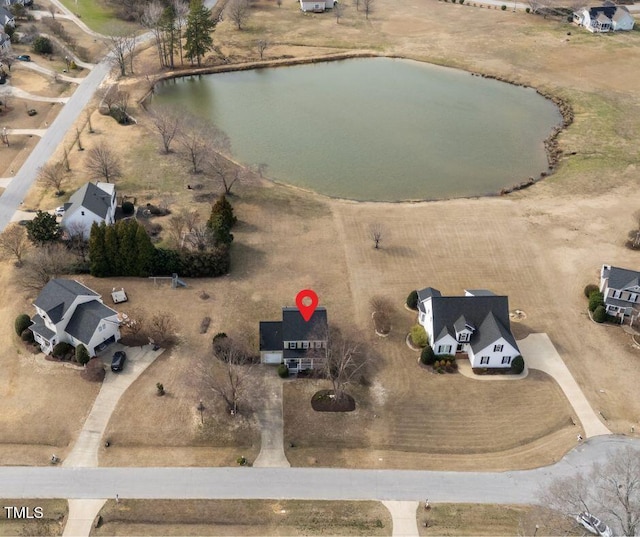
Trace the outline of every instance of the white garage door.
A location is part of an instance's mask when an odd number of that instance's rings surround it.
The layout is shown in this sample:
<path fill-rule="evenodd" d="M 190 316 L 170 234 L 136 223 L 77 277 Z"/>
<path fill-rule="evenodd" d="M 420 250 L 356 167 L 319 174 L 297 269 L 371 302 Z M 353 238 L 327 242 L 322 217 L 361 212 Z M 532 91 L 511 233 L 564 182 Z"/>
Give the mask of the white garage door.
<path fill-rule="evenodd" d="M 274 364 L 276 365 L 281 363 L 282 361 L 282 352 L 272 352 L 270 353 L 263 353 L 263 363 L 268 364 Z"/>

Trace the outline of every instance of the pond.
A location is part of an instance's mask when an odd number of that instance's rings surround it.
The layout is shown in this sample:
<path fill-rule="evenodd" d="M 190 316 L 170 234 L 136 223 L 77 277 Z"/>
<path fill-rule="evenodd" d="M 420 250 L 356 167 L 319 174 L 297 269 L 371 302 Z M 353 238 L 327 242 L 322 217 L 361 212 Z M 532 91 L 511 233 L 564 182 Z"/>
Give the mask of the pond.
<path fill-rule="evenodd" d="M 471 75 L 467 72 L 403 59 L 367 58 L 215 74 L 171 80 L 158 85 L 154 103 L 179 103 L 200 116 L 204 114 L 230 136 L 234 158 L 247 165 L 262 165 L 268 178 L 332 196 L 359 200 L 392 201 L 475 196 L 494 193 L 547 171 L 548 163 L 543 142 L 562 119 L 557 107 L 532 89 Z"/>

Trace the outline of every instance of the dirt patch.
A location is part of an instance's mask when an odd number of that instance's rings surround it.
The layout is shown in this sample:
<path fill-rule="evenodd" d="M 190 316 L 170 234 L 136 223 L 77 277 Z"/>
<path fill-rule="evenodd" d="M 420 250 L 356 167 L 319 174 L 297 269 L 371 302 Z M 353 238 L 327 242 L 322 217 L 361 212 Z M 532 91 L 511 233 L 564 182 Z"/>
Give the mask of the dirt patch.
<path fill-rule="evenodd" d="M 235 535 L 239 536 L 250 535 L 357 535 L 378 536 L 391 535 L 392 524 L 390 514 L 381 503 L 368 501 L 351 501 L 239 500 L 177 500 L 173 501 L 155 500 L 122 500 L 117 504 L 110 499 L 100 512 L 104 522 L 100 528 L 92 530 L 91 535 Z"/>

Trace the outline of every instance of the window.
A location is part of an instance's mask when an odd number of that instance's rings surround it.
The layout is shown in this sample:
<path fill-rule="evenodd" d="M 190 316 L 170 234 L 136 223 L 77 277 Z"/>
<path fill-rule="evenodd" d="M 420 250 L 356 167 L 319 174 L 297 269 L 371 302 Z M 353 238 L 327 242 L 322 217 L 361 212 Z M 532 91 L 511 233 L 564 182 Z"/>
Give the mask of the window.
<path fill-rule="evenodd" d="M 511 356 L 503 356 L 502 359 L 502 364 L 510 364 L 511 362 Z"/>
<path fill-rule="evenodd" d="M 501 352 L 503 349 L 503 345 L 495 345 L 493 350 L 495 351 L 493 352 Z"/>
<path fill-rule="evenodd" d="M 450 345 L 439 345 L 437 354 L 450 354 L 451 352 L 452 346 Z"/>
<path fill-rule="evenodd" d="M 467 332 L 462 332 L 464 333 L 460 333 L 458 339 L 459 342 L 468 342 L 469 340 L 469 333 Z"/>
<path fill-rule="evenodd" d="M 480 364 L 483 365 L 488 365 L 489 363 L 489 356 L 482 356 L 481 359 Z"/>
<path fill-rule="evenodd" d="M 310 345 L 309 341 L 303 341 L 302 344 L 302 348 L 305 349 L 309 349 Z"/>
<path fill-rule="evenodd" d="M 99 326 L 98 329 L 99 332 L 101 332 L 103 328 L 101 327 L 103 326 Z"/>
<path fill-rule="evenodd" d="M 289 347 L 287 348 L 292 349 L 296 349 L 297 345 L 295 344 L 298 342 L 292 341 L 290 342 L 289 343 Z"/>

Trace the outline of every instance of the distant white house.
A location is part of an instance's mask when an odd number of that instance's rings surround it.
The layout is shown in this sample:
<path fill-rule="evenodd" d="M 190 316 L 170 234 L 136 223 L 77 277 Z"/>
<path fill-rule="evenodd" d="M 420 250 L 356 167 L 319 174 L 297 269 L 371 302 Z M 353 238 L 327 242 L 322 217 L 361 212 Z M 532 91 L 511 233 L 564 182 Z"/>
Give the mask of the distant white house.
<path fill-rule="evenodd" d="M 607 2 L 605 5 L 596 7 L 584 7 L 579 9 L 573 13 L 573 21 L 580 26 L 582 26 L 591 32 L 596 33 L 615 31 L 629 31 L 633 29 L 635 21 L 629 11 L 625 6 L 617 5 L 609 5 Z"/>
<path fill-rule="evenodd" d="M 304 12 L 323 12 L 327 9 L 332 9 L 336 2 L 333 0 L 300 0 L 300 9 Z"/>
<path fill-rule="evenodd" d="M 0 53 L 7 54 L 11 53 L 11 40 L 9 35 L 1 31 L 0 32 Z"/>
<path fill-rule="evenodd" d="M 639 314 L 634 312 L 634 308 L 640 309 L 640 272 L 604 264 L 601 269 L 600 282 L 600 290 L 603 294 L 607 313 L 620 319 L 621 324 L 626 319 L 631 319 Z"/>
<path fill-rule="evenodd" d="M 103 222 L 109 225 L 114 223 L 117 203 L 115 185 L 108 183 L 100 182 L 96 184 L 86 183 L 71 196 L 69 202 L 64 205 L 65 211 L 60 224 L 61 228 L 69 234 L 77 235 L 82 232 L 83 236 L 88 240 L 90 233 L 91 227 L 94 222 L 99 224 Z"/>
<path fill-rule="evenodd" d="M 6 7 L 0 6 L 0 26 L 4 27 L 4 26 L 8 25 L 15 28 L 15 20 L 14 16 Z"/>
<path fill-rule="evenodd" d="M 48 282 L 33 303 L 37 313 L 31 318 L 32 324 L 29 328 L 33 333 L 36 341 L 45 353 L 50 353 L 56 344 L 63 342 L 76 346 L 83 343 L 92 358 L 100 348 L 120 339 L 119 321 L 117 312 L 103 304 L 100 295 L 75 280 L 55 279 Z"/>
<path fill-rule="evenodd" d="M 508 300 L 507 296 L 498 296 L 487 290 L 465 290 L 465 296 L 443 296 L 439 290 L 430 287 L 418 291 L 419 322 L 428 334 L 429 342 L 436 355 L 453 355 L 457 353 L 467 353 L 472 368 L 509 368 L 514 358 L 520 354 L 516 341 L 510 330 Z"/>

